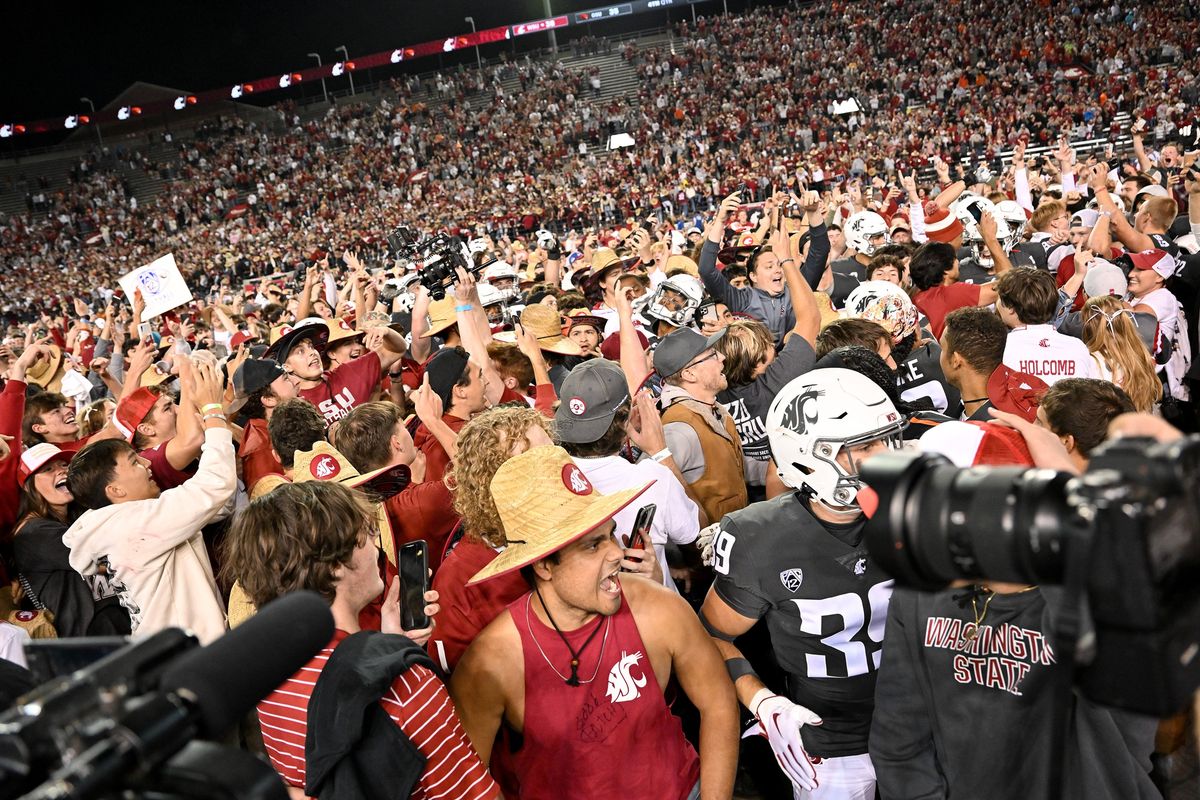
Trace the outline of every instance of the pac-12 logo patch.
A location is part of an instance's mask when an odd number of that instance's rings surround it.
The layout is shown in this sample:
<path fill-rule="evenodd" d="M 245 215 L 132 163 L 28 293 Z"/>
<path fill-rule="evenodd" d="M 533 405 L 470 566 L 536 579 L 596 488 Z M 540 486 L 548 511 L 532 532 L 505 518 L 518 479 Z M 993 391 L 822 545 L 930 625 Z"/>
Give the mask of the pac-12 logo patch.
<path fill-rule="evenodd" d="M 799 567 L 785 570 L 780 572 L 780 578 L 783 585 L 788 591 L 793 592 L 798 591 L 802 584 L 803 580 L 803 571 Z"/>

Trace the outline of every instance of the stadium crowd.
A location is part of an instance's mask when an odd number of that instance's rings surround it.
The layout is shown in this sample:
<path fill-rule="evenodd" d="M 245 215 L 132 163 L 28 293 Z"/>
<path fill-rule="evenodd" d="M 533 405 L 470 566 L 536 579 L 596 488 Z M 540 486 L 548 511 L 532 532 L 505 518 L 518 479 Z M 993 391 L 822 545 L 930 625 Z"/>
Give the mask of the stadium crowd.
<path fill-rule="evenodd" d="M 1059 593 L 1039 585 L 976 580 L 933 593 L 900 586 L 867 549 L 863 463 L 882 453 L 936 453 L 958 467 L 1017 465 L 1081 474 L 1107 441 L 1135 435 L 1176 443 L 1197 429 L 1200 196 L 1194 63 L 1176 58 L 1200 33 L 1197 4 L 893 2 L 774 7 L 680 25 L 669 49 L 621 49 L 639 81 L 638 96 L 600 100 L 600 73 L 535 59 L 394 82 L 382 100 L 338 106 L 308 124 L 280 105 L 281 129 L 219 118 L 181 142 L 171 164 L 124 156 L 169 180 L 161 195 L 141 205 L 103 158 L 84 158 L 66 189 L 0 227 L 7 334 L 0 351 L 0 660 L 20 665 L 28 638 L 152 633 L 176 625 L 211 643 L 277 598 L 305 588 L 327 600 L 338 632 L 303 670 L 262 700 L 240 744 L 268 759 L 295 797 L 388 790 L 418 798 L 731 798 L 736 783 L 772 798 L 1161 797 L 1191 740 L 1184 724 L 1121 712 L 1080 694 L 1057 698 Z M 181 267 L 194 299 L 154 316 L 155 284 L 126 297 L 115 280 L 169 250 Z M 437 251 L 397 250 L 387 236 L 400 225 L 458 236 Z M 635 131 L 635 148 L 601 156 L 596 146 L 614 131 Z M 1071 142 L 1120 136 L 1132 147 L 1075 149 Z M 1059 753 L 1050 746 L 1062 708 L 1074 716 Z M 4 663 L 10 699 L 29 679 Z M 590 39 L 577 50 L 600 53 L 613 45 Z M 1063 793 L 1039 793 L 1061 772 Z"/>

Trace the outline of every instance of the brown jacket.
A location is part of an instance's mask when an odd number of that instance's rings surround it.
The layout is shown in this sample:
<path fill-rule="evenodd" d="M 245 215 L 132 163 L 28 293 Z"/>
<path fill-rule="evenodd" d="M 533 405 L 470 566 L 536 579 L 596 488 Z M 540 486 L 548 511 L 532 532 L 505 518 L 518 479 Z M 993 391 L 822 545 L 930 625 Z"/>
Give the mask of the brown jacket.
<path fill-rule="evenodd" d="M 718 522 L 725 514 L 744 508 L 748 501 L 741 444 L 733 419 L 720 403 L 710 406 L 690 398 L 684 398 L 673 401 L 662 414 L 663 425 L 681 421 L 694 429 L 699 439 L 704 458 L 705 468 L 701 476 L 687 486 L 688 492 L 704 510 L 710 522 Z M 720 422 L 714 417 L 714 409 L 720 417 Z"/>

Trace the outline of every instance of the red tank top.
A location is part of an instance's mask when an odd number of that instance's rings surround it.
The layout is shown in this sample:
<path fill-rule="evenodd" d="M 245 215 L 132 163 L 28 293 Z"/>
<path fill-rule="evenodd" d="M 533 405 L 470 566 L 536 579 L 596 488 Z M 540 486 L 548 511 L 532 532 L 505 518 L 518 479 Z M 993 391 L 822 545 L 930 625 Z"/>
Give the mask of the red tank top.
<path fill-rule="evenodd" d="M 522 640 L 525 674 L 524 742 L 515 759 L 522 800 L 557 800 L 568 796 L 577 800 L 641 797 L 671 800 L 686 798 L 699 779 L 699 759 L 692 745 L 685 739 L 679 720 L 671 715 L 658 684 L 645 647 L 622 591 L 622 602 L 617 613 L 565 634 L 577 651 L 599 623 L 603 627 L 580 655 L 579 686 L 566 685 L 572 656 L 554 629 L 541 622 L 532 608 L 530 592 L 508 606 Z M 656 756 L 652 761 L 646 757 L 648 743 Z"/>

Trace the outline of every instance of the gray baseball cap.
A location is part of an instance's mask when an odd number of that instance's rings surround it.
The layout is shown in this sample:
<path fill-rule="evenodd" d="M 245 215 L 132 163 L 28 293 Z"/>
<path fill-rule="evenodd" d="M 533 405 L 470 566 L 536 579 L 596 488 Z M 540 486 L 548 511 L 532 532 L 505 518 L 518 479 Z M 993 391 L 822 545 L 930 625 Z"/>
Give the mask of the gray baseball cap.
<path fill-rule="evenodd" d="M 725 328 L 706 338 L 692 328 L 679 328 L 660 340 L 654 352 L 654 367 L 661 377 L 668 378 L 678 373 L 700 354 L 709 349 L 725 335 Z"/>
<path fill-rule="evenodd" d="M 561 400 L 555 415 L 556 436 L 560 441 L 576 444 L 585 444 L 597 441 L 607 432 L 617 412 L 629 399 L 630 395 L 624 374 L 618 365 L 606 359 L 598 358 L 586 361 L 573 369 L 563 381 L 559 393 Z"/>

